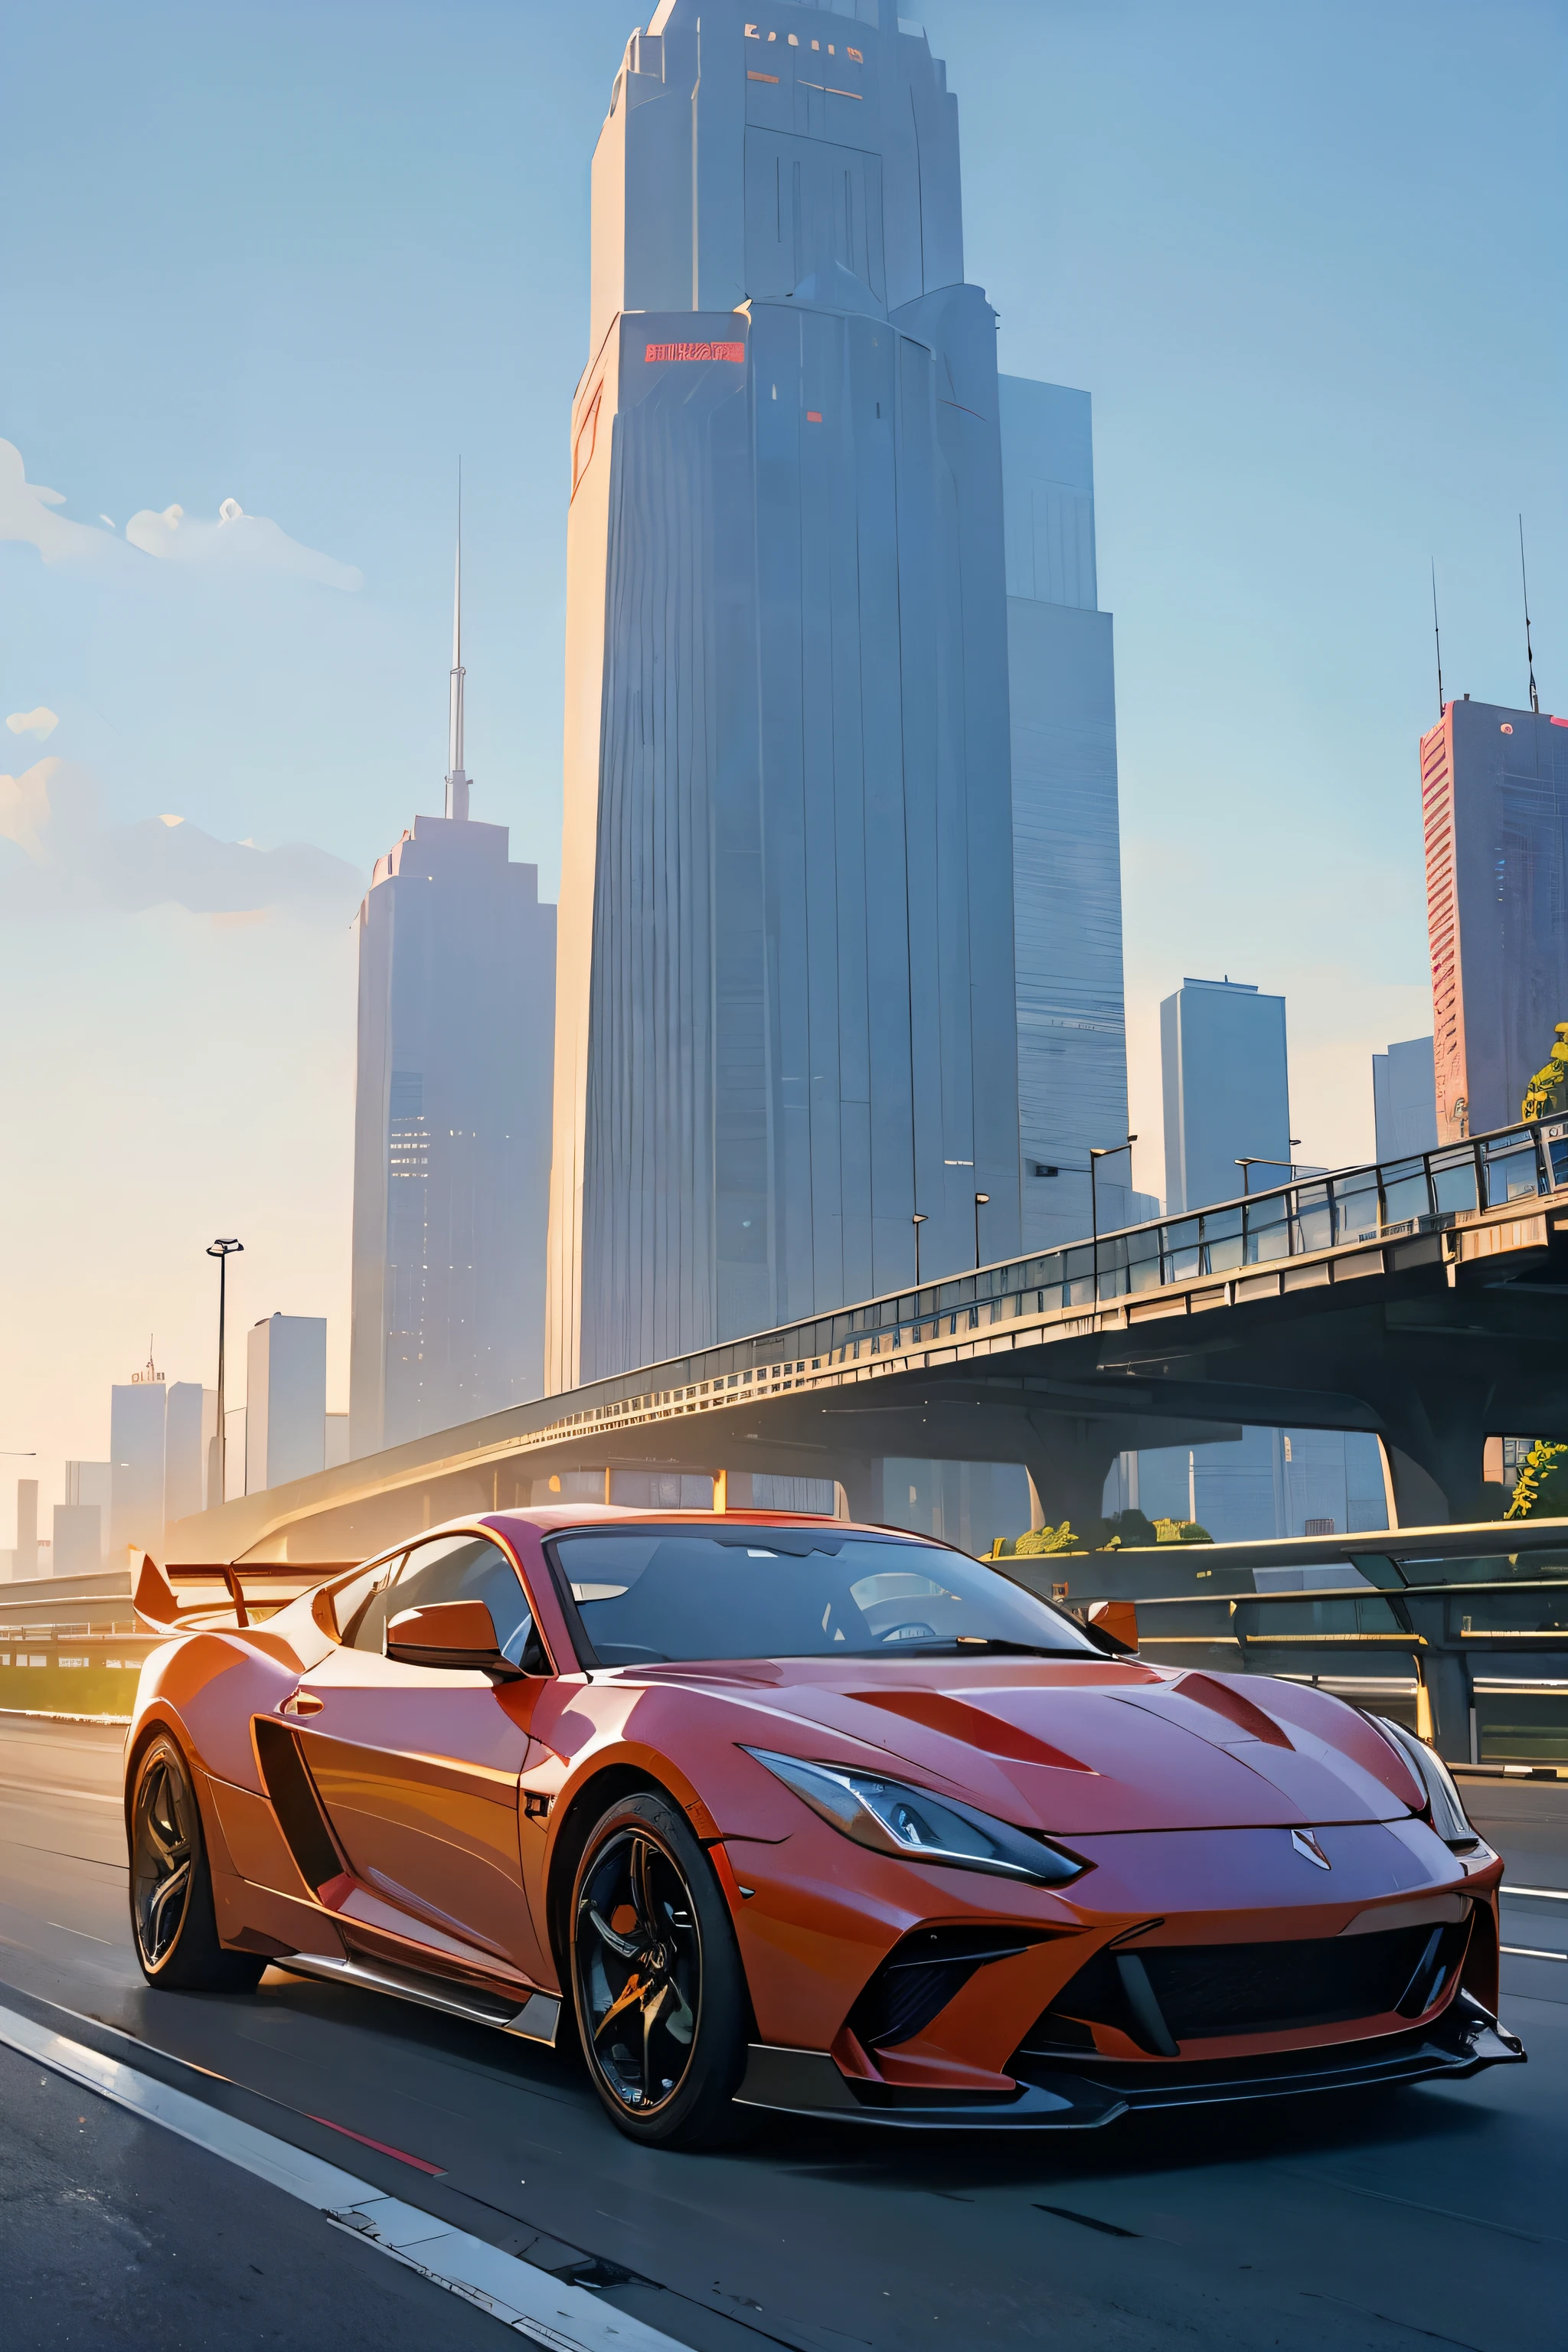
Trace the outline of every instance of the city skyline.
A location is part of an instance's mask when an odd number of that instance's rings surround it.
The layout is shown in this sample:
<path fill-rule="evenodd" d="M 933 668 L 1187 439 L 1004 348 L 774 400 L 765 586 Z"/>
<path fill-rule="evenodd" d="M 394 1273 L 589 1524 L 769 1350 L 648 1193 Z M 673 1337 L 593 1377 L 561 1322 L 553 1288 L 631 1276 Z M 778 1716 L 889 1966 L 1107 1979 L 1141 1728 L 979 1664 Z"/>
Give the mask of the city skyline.
<path fill-rule="evenodd" d="M 1087 386 L 1098 407 L 1102 601 L 1119 613 L 1132 1125 L 1159 1150 L 1152 1015 L 1215 918 L 1209 866 L 1236 880 L 1226 955 L 1292 1002 L 1292 1100 L 1310 1156 L 1334 1162 L 1372 1148 L 1365 1052 L 1429 1027 L 1407 793 L 1409 729 L 1432 709 L 1420 591 L 1435 539 L 1449 683 L 1510 705 L 1523 697 L 1512 513 L 1529 506 L 1538 674 L 1550 706 L 1562 634 L 1560 486 L 1540 430 L 1544 378 L 1481 386 L 1460 359 L 1418 410 L 1407 460 L 1387 444 L 1394 362 L 1428 294 L 1424 249 L 1505 251 L 1492 224 L 1529 197 L 1525 142 L 1438 185 L 1424 161 L 1442 106 L 1386 28 L 1358 36 L 1365 100 L 1392 123 L 1388 179 L 1360 177 L 1307 226 L 1281 215 L 1216 230 L 1220 176 L 1160 142 L 1170 79 L 1216 67 L 1220 16 L 1199 16 L 1193 62 L 1167 58 L 1147 16 L 1133 57 L 1055 11 L 1036 26 L 1000 8 L 926 17 L 965 102 L 970 243 L 995 254 L 1004 366 Z M 12 1373 L 0 1434 L 57 1460 L 108 1452 L 82 1409 L 136 1353 L 151 1311 L 187 1374 L 213 1377 L 205 1242 L 213 1230 L 247 1232 L 241 1323 L 283 1302 L 330 1317 L 330 1402 L 344 1402 L 349 1150 L 340 1108 L 352 1072 L 352 912 L 372 856 L 436 758 L 410 756 L 404 711 L 440 740 L 426 681 L 442 627 L 452 457 L 500 449 L 474 388 L 445 407 L 421 378 L 423 476 L 388 467 L 399 402 L 382 394 L 362 464 L 318 406 L 295 432 L 258 438 L 231 333 L 173 339 L 197 399 L 165 400 L 167 331 L 123 307 L 111 310 L 129 361 L 113 402 L 61 395 L 83 286 L 30 277 L 57 248 L 26 202 L 14 212 L 26 311 L 40 327 L 7 361 L 4 419 L 32 478 L 58 486 L 67 551 L 40 562 L 38 506 L 6 491 L 0 583 L 8 613 L 10 764 L 24 777 L 56 758 L 98 771 L 107 838 L 90 879 L 34 848 L 27 877 L 54 877 L 55 904 L 5 926 L 7 988 L 35 992 L 36 1030 L 13 1048 L 10 1080 L 39 1106 L 39 1145 L 11 1197 L 33 1245 L 11 1279 L 10 1318 L 29 1338 L 27 1382 Z M 489 508 L 472 536 L 495 594 L 479 658 L 495 670 L 479 762 L 550 896 L 552 745 L 535 750 L 534 815 L 519 782 L 524 690 L 548 714 L 559 699 L 550 604 L 560 575 L 560 405 L 581 345 L 567 334 L 524 377 L 532 472 L 492 461 Z M 1364 447 L 1347 463 L 1342 431 L 1309 432 L 1294 460 L 1305 485 L 1249 536 L 1235 507 L 1264 459 L 1218 449 L 1242 386 L 1300 384 L 1300 355 L 1269 302 L 1245 321 L 1223 292 L 1264 234 L 1279 241 L 1281 285 L 1337 270 L 1358 323 L 1354 405 Z M 1128 207 L 1154 173 L 1188 250 L 1213 247 L 1195 315 L 1222 326 L 1177 333 L 1171 425 L 1183 426 L 1188 551 L 1182 610 L 1157 611 L 1176 511 L 1129 333 L 1131 294 L 1145 291 Z M 528 104 L 546 87 L 563 121 L 541 150 L 542 189 L 603 109 L 602 54 L 618 51 L 627 15 L 589 7 L 570 28 L 527 11 Z M 220 210 L 240 201 L 259 128 L 250 88 L 216 53 L 182 55 L 166 11 L 144 22 L 147 61 L 185 90 L 226 88 Z M 1058 108 L 1037 163 L 1011 130 L 1041 43 L 1113 145 L 1090 202 L 1082 135 Z M 1313 824 L 1300 824 L 1299 727 L 1284 765 L 1258 731 L 1261 696 L 1307 712 L 1282 653 L 1294 645 L 1302 674 L 1335 680 L 1335 709 L 1310 709 Z M 1194 695 L 1226 690 L 1233 651 L 1250 673 L 1249 725 L 1185 732 L 1216 770 L 1211 789 L 1178 749 Z M 1331 134 L 1326 86 L 1309 70 L 1281 115 L 1283 176 L 1300 173 Z M 586 187 L 555 251 L 536 257 L 540 295 L 586 307 Z M 241 296 L 269 320 L 314 299 L 284 231 Z M 1289 844 L 1301 923 L 1259 950 L 1261 894 L 1245 885 Z M 108 19 L 66 141 L 135 76 Z M 1520 25 L 1476 48 L 1468 80 L 1521 97 Z M 1220 75 L 1253 75 L 1289 37 L 1225 21 Z M 1337 527 L 1352 533 L 1363 583 L 1331 626 L 1323 571 Z M 91 1177 L 103 1123 L 137 1143 L 107 1211 Z M 1247 828 L 1216 827 L 1215 793 L 1263 753 Z M 1352 249 L 1354 200 L 1373 205 L 1393 247 L 1372 279 Z M 1378 893 L 1388 902 L 1370 969 L 1352 971 L 1342 950 Z M 1254 169 L 1258 125 L 1226 120 L 1216 165 Z M 543 560 L 522 629 L 515 584 L 520 520 Z M 354 383 L 354 333 L 383 331 L 374 302 L 332 349 L 332 385 Z M 163 835 L 135 897 L 117 828 Z M 1310 358 L 1324 417 L 1351 356 L 1331 341 Z M 245 836 L 323 845 L 310 888 L 282 849 L 236 846 Z M 68 1219 L 101 1235 L 96 1273 L 58 1247 Z M 1277 595 L 1266 537 L 1326 497 L 1321 527 L 1280 536 Z M 1310 895 L 1353 837 L 1361 854 L 1348 891 Z M 1268 610 L 1268 643 L 1237 621 L 1240 597 Z M 287 1103 L 288 1155 L 263 1160 L 280 1103 Z M 397 60 L 372 68 L 398 121 Z M 196 226 L 186 251 L 194 286 L 211 267 Z M 74 531 L 121 551 L 90 567 Z M 42 126 L 23 121 L 13 158 L 22 167 Z M 1451 489 L 1462 422 L 1465 486 L 1456 510 Z M 345 767 L 346 725 L 374 753 Z M 204 1074 L 200 1097 L 181 1091 L 193 1054 Z M 289 689 L 268 699 L 246 681 L 277 675 Z M 1047 238 L 1025 230 L 1043 188 Z M 377 157 L 356 120 L 345 151 Z M 1441 518 L 1418 486 L 1448 482 Z M 483 58 L 489 19 L 467 20 Z"/>

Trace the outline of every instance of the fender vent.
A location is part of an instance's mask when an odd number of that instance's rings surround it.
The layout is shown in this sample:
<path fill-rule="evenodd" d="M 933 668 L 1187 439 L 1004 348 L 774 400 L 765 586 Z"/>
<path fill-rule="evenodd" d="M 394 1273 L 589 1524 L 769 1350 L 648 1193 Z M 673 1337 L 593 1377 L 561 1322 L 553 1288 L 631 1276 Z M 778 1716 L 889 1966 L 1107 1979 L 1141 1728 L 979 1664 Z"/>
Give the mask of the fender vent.
<path fill-rule="evenodd" d="M 286 1843 L 308 1885 L 314 1891 L 343 1873 L 346 1867 L 333 1839 L 294 1732 L 271 1717 L 253 1717 L 256 1748 L 265 1788 Z"/>
<path fill-rule="evenodd" d="M 991 1962 L 1014 1957 L 1043 1939 L 1026 1929 L 920 1928 L 906 1935 L 879 1965 L 855 2002 L 847 2021 L 865 2049 L 894 2045 L 913 2038 L 935 2019 L 979 1968 Z"/>

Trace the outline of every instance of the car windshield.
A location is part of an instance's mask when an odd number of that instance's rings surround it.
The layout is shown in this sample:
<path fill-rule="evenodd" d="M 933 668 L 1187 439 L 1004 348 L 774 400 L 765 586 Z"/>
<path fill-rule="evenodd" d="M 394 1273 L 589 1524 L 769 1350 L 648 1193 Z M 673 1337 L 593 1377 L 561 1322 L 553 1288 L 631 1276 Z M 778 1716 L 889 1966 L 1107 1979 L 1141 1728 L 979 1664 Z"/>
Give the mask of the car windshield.
<path fill-rule="evenodd" d="M 613 1665 L 703 1660 L 839 1655 L 983 1654 L 991 1650 L 1098 1657 L 1101 1653 L 1070 1618 L 969 1557 L 918 1540 L 805 1527 L 734 1526 L 668 1526 L 563 1534 L 552 1546 L 594 1654 L 586 1663 Z"/>

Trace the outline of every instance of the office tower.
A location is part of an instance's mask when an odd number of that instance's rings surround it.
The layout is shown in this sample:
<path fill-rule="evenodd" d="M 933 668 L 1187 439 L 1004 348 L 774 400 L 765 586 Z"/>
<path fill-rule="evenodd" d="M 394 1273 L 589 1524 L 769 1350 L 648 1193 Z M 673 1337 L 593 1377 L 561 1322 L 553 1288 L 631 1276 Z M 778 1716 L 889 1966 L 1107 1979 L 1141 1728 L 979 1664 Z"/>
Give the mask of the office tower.
<path fill-rule="evenodd" d="M 1091 1228 L 1088 1151 L 1121 1140 L 1128 1127 L 1113 658 L 1111 616 L 1098 610 L 1090 402 L 1088 393 L 1004 375 L 999 380 L 1008 626 L 1023 1247 L 1033 1250 L 1077 1240 Z M 1137 1219 L 1143 1196 L 1133 1196 L 1126 1156 L 1103 1163 L 1097 1187 L 1101 1225 L 1111 1228 Z"/>
<path fill-rule="evenodd" d="M 1247 1184 L 1237 1160 L 1249 1155 L 1263 1163 L 1250 1170 L 1250 1189 L 1260 1190 L 1289 1181 L 1290 1143 L 1284 997 L 1262 994 L 1255 984 L 1188 979 L 1160 1006 L 1167 1215 L 1240 1196 Z"/>
<path fill-rule="evenodd" d="M 205 1497 L 205 1432 L 210 1415 L 216 1416 L 216 1391 L 205 1391 L 200 1383 L 174 1382 L 168 1386 L 165 1424 L 165 1521 L 169 1524 L 203 1510 Z"/>
<path fill-rule="evenodd" d="M 918 1214 L 927 1277 L 973 1263 L 974 1193 L 989 1194 L 981 1245 L 988 1256 L 1016 1251 L 1020 1228 L 1005 593 L 994 311 L 963 273 L 956 105 L 921 34 L 865 0 L 850 15 L 795 5 L 752 21 L 736 0 L 665 0 L 627 46 L 594 159 L 592 323 L 571 422 L 563 857 L 547 1375 L 552 1389 L 911 1282 Z"/>
<path fill-rule="evenodd" d="M 51 1572 L 57 1576 L 97 1573 L 103 1565 L 103 1532 L 101 1510 L 97 1504 L 68 1504 L 53 1506 Z"/>
<path fill-rule="evenodd" d="M 1391 1045 L 1385 1052 L 1372 1056 L 1376 1160 L 1382 1163 L 1435 1149 L 1437 1141 L 1434 1087 L 1434 1040 L 1429 1036 Z"/>
<path fill-rule="evenodd" d="M 1440 722 L 1421 740 L 1420 756 L 1435 1031 L 1435 1081 L 1437 1135 L 1444 1143 L 1516 1122 L 1530 1078 L 1551 1056 L 1556 1024 L 1568 1018 L 1568 865 L 1563 842 L 1568 812 L 1568 719 L 1464 699 L 1447 704 Z"/>
<path fill-rule="evenodd" d="M 155 1370 L 150 1359 L 146 1369 L 126 1384 L 115 1384 L 111 1389 L 110 1499 L 109 1524 L 109 1564 L 117 1568 L 123 1564 L 128 1545 L 161 1554 L 163 1541 L 166 1389 L 163 1376 Z"/>
<path fill-rule="evenodd" d="M 36 1479 L 19 1479 L 16 1483 L 16 1541 L 13 1573 L 16 1580 L 36 1577 L 39 1573 L 37 1528 L 38 1483 Z"/>
<path fill-rule="evenodd" d="M 255 1324 L 247 1335 L 246 1454 L 246 1491 L 252 1494 L 321 1470 L 324 1466 L 327 1318 L 276 1314 Z"/>
<path fill-rule="evenodd" d="M 422 816 L 376 867 L 359 917 L 359 989 L 349 1448 L 358 1457 L 539 1395 L 542 1384 L 555 964 L 555 908 L 539 900 L 537 866 L 510 860 L 507 827 L 469 821 L 470 780 L 463 768 L 464 669 L 460 658 L 460 547 L 449 705 L 449 765 L 443 817 Z"/>
<path fill-rule="evenodd" d="M 350 1459 L 349 1415 L 344 1412 L 328 1412 L 325 1417 L 324 1466 L 330 1468 L 340 1466 Z"/>

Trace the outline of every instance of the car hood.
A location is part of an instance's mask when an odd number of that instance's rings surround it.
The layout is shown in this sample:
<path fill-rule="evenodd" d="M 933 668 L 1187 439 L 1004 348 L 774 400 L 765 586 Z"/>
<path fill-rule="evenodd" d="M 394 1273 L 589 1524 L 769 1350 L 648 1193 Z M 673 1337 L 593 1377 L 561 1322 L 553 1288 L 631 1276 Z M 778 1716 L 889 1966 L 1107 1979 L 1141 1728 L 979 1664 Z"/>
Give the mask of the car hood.
<path fill-rule="evenodd" d="M 1131 1661 L 1061 1662 L 1020 1658 L 884 1664 L 880 1661 L 803 1660 L 643 1670 L 635 1679 L 700 1686 L 744 1717 L 731 1731 L 737 1743 L 894 1775 L 901 1766 L 989 1811 L 1064 1837 L 1119 1831 L 1284 1826 L 1405 1819 L 1424 1807 L 1424 1792 L 1400 1755 L 1359 1713 L 1322 1692 L 1267 1678 L 1167 1671 Z"/>

